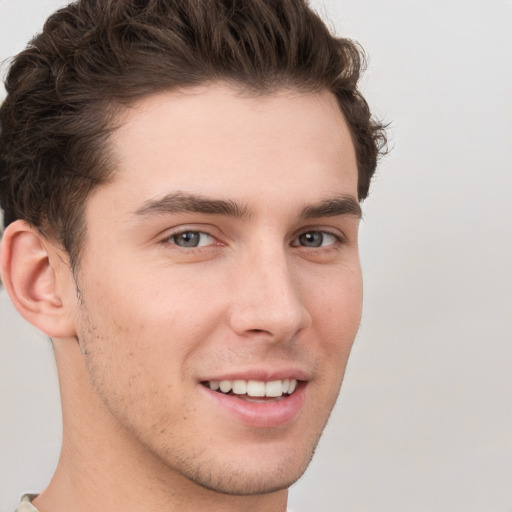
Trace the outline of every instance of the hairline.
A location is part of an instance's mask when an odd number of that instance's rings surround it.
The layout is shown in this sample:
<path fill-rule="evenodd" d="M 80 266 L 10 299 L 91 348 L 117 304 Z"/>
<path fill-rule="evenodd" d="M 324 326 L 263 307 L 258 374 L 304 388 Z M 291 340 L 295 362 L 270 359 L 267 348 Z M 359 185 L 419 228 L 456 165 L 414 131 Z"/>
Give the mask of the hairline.
<path fill-rule="evenodd" d="M 351 128 L 342 109 L 340 101 L 336 93 L 324 84 L 294 84 L 290 78 L 276 78 L 271 82 L 261 86 L 257 84 L 244 81 L 220 77 L 216 80 L 208 79 L 196 84 L 172 86 L 157 88 L 153 91 L 135 96 L 126 102 L 113 98 L 92 103 L 88 108 L 96 112 L 105 124 L 107 136 L 103 143 L 102 147 L 97 149 L 98 155 L 104 163 L 105 174 L 102 182 L 92 185 L 85 198 L 75 219 L 75 226 L 79 236 L 72 247 L 67 247 L 58 230 L 54 228 L 47 222 L 40 228 L 35 226 L 45 237 L 55 240 L 68 255 L 72 273 L 79 272 L 83 249 L 87 236 L 86 208 L 91 194 L 102 187 L 112 182 L 121 170 L 121 164 L 119 156 L 114 149 L 112 142 L 117 131 L 127 122 L 131 112 L 147 100 L 158 96 L 172 93 L 185 94 L 195 90 L 199 92 L 215 87 L 226 86 L 241 98 L 256 98 L 274 95 L 281 93 L 299 94 L 320 94 L 324 92 L 331 94 L 342 117 L 348 128 L 353 148 L 356 147 Z M 359 166 L 357 172 L 357 178 L 359 182 Z"/>

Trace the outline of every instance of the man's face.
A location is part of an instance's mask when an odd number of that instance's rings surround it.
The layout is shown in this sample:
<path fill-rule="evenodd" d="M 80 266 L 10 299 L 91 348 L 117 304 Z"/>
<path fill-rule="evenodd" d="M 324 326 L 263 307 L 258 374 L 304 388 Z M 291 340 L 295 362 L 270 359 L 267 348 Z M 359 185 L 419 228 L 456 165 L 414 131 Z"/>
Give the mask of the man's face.
<path fill-rule="evenodd" d="M 206 487 L 232 494 L 253 494 L 287 487 L 304 472 L 336 399 L 360 319 L 362 294 L 358 247 L 357 171 L 353 146 L 343 117 L 332 94 L 283 91 L 261 96 L 242 95 L 221 85 L 156 95 L 135 105 L 111 142 L 119 170 L 111 182 L 93 191 L 86 208 L 87 236 L 77 280 L 81 298 L 76 307 L 76 329 L 92 388 L 117 424 L 144 453 L 173 472 Z"/>

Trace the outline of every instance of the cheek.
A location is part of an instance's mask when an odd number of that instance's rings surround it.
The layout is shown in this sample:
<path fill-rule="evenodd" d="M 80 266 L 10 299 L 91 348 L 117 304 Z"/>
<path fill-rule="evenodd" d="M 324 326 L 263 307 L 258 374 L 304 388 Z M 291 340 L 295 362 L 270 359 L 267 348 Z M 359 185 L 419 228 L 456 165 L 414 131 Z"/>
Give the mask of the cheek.
<path fill-rule="evenodd" d="M 362 278 L 359 265 L 352 268 L 344 268 L 338 272 L 333 272 L 314 287 L 310 285 L 306 296 L 311 297 L 311 308 L 314 312 L 314 317 L 321 319 L 325 327 L 343 333 L 355 335 L 360 322 L 362 307 Z"/>
<path fill-rule="evenodd" d="M 207 342 L 209 333 L 214 329 L 220 318 L 217 301 L 211 288 L 216 288 L 213 280 L 188 279 L 184 276 L 171 275 L 170 271 L 156 273 L 148 272 L 142 274 L 133 269 L 124 275 L 116 269 L 112 269 L 108 274 L 96 275 L 84 283 L 84 296 L 86 315 L 86 335 L 94 346 L 95 351 L 119 361 L 119 377 L 124 373 L 125 380 L 144 373 L 151 374 L 151 380 L 160 381 L 166 388 L 182 378 L 187 371 L 187 364 L 200 346 Z M 90 333 L 94 332 L 101 338 L 101 346 Z M 199 300 L 200 297 L 209 297 L 209 300 Z"/>
<path fill-rule="evenodd" d="M 93 297 L 84 291 L 84 303 L 81 314 L 80 338 L 83 345 L 82 350 L 90 381 L 95 391 L 110 412 L 124 423 L 138 429 L 143 425 L 145 431 L 151 423 L 151 430 L 160 425 L 172 426 L 187 414 L 186 389 L 181 385 L 184 381 L 186 355 L 189 351 L 190 339 L 169 316 L 155 311 L 155 305 L 131 300 L 115 301 L 113 296 L 109 296 L 106 302 L 96 301 L 103 294 L 97 288 Z M 134 414 L 133 404 L 138 404 Z M 154 435 L 149 430 L 145 435 Z"/>
<path fill-rule="evenodd" d="M 348 270 L 341 272 L 334 278 L 326 280 L 324 284 L 314 295 L 310 295 L 310 310 L 313 321 L 313 328 L 317 333 L 320 345 L 325 357 L 334 364 L 330 366 L 336 371 L 340 370 L 342 375 L 354 340 L 360 324 L 362 308 L 362 282 L 360 270 L 356 268 L 355 270 Z"/>

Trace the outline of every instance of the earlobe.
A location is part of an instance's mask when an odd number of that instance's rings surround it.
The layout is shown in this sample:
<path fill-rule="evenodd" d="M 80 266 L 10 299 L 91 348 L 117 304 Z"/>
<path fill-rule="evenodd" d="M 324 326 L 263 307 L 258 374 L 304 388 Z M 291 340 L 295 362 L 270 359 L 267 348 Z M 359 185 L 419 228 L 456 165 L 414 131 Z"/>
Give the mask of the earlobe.
<path fill-rule="evenodd" d="M 14 305 L 23 317 L 50 337 L 66 337 L 75 335 L 71 312 L 66 309 L 62 294 L 63 290 L 58 286 L 57 272 L 64 269 L 55 267 L 64 265 L 63 261 L 57 261 L 56 254 L 52 254 L 51 248 L 52 243 L 38 231 L 30 226 L 25 221 L 19 220 L 9 225 L 4 232 L 1 249 L 0 266 L 3 281 L 7 291 Z"/>

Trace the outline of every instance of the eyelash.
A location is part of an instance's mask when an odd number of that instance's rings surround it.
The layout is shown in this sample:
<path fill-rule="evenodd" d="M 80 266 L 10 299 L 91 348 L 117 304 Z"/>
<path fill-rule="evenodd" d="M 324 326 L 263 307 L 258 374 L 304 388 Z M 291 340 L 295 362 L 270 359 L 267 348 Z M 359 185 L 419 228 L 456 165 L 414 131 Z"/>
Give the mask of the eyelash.
<path fill-rule="evenodd" d="M 312 249 L 326 249 L 341 245 L 345 243 L 344 237 L 339 234 L 323 229 L 308 229 L 303 231 L 295 237 L 294 241 L 291 245 L 295 247 L 300 247 Z M 296 244 L 295 242 L 301 238 L 312 234 L 316 235 L 320 234 L 323 242 L 326 237 L 330 237 L 334 240 L 332 242 L 326 245 L 314 246 L 310 247 L 303 245 Z"/>
<path fill-rule="evenodd" d="M 162 242 L 167 243 L 174 245 L 179 248 L 184 250 L 188 250 L 199 249 L 213 245 L 213 243 L 209 243 L 195 246 L 182 246 L 176 243 L 176 239 L 180 236 L 189 235 L 187 234 L 201 235 L 205 236 L 209 238 L 213 241 L 218 240 L 214 236 L 204 231 L 191 229 L 186 229 L 173 233 L 165 238 Z"/>
<path fill-rule="evenodd" d="M 194 229 L 184 229 L 171 234 L 163 239 L 161 242 L 173 245 L 185 251 L 190 252 L 194 250 L 200 250 L 215 245 L 214 241 L 218 241 L 218 244 L 223 245 L 216 237 L 205 231 Z M 346 240 L 343 235 L 338 234 L 325 229 L 312 229 L 310 228 L 303 231 L 295 236 L 291 244 L 292 247 L 302 247 L 308 249 L 324 249 L 345 244 Z M 202 235 L 211 239 L 212 243 L 206 243 L 194 246 L 185 246 L 179 245 L 176 241 L 179 236 L 183 236 L 189 234 Z M 297 243 L 300 238 L 312 234 L 316 235 L 320 234 L 322 236 L 321 243 L 323 243 L 326 236 L 328 237 L 332 237 L 333 242 L 326 245 L 312 246 L 310 247 Z"/>

